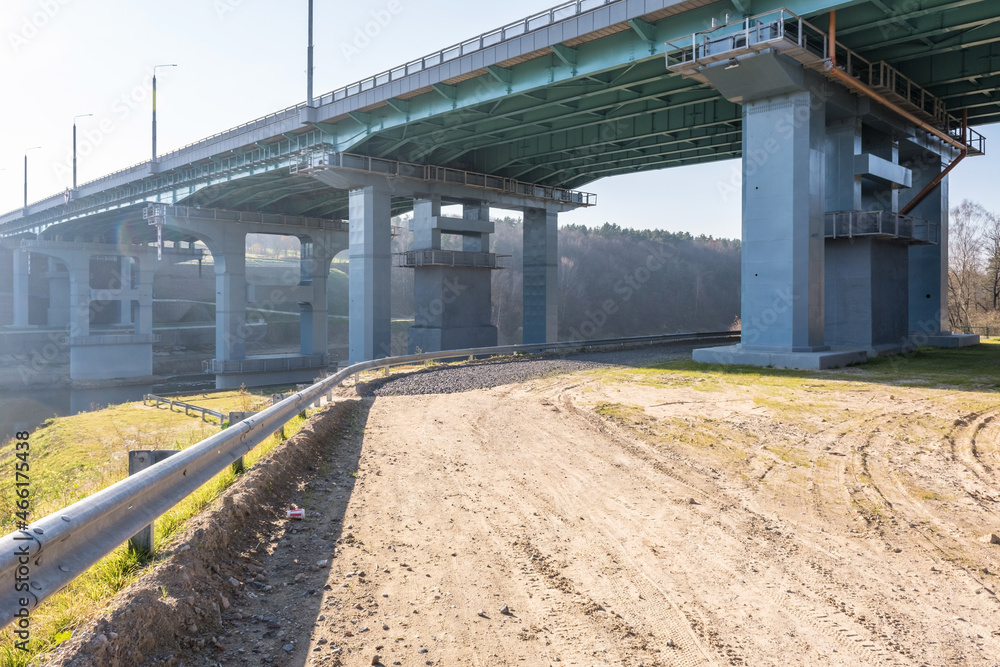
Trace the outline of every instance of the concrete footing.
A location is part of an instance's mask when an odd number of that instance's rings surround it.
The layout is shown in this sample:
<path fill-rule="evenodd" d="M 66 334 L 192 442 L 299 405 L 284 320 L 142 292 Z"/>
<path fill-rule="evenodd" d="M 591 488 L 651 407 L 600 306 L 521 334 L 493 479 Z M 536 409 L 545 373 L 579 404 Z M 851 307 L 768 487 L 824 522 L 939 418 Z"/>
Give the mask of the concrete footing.
<path fill-rule="evenodd" d="M 103 380 L 153 376 L 152 356 L 153 336 L 125 336 L 93 336 L 71 339 L 70 356 L 71 377 L 75 381 Z"/>
<path fill-rule="evenodd" d="M 411 354 L 416 354 L 419 347 L 420 352 L 424 352 L 483 347 L 496 347 L 498 337 L 497 328 L 492 326 L 460 327 L 424 327 L 414 326 L 409 329 L 408 345 Z"/>
<path fill-rule="evenodd" d="M 242 386 L 249 387 L 255 387 L 305 383 L 311 384 L 322 374 L 322 369 L 308 369 L 295 371 L 283 371 L 256 373 L 224 374 L 216 374 L 216 389 L 238 389 Z"/>
<path fill-rule="evenodd" d="M 976 334 L 957 334 L 943 332 L 937 335 L 932 335 L 921 341 L 921 343 L 928 346 L 944 348 L 958 348 L 971 346 L 980 344 L 980 336 Z"/>
<path fill-rule="evenodd" d="M 816 352 L 793 352 L 764 350 L 757 348 L 745 348 L 741 345 L 695 349 L 693 353 L 693 360 L 697 362 L 730 365 L 742 365 L 804 370 L 822 370 L 864 363 L 868 358 L 868 351 L 861 349 L 833 349 Z"/>

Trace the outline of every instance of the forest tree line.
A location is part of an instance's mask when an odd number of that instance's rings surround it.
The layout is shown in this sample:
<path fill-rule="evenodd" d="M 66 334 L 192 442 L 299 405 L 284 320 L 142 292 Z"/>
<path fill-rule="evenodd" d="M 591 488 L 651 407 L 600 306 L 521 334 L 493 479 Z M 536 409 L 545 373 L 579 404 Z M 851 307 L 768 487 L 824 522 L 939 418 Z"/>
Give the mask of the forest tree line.
<path fill-rule="evenodd" d="M 659 230 L 635 230 L 609 224 L 597 228 L 569 225 L 559 229 L 559 337 L 561 341 L 691 331 L 728 330 L 738 316 L 740 304 L 740 241 Z M 519 219 L 507 218 L 495 221 L 495 233 L 491 238 L 491 252 L 510 256 L 505 263 L 509 268 L 492 272 L 493 324 L 498 327 L 500 345 L 521 342 L 522 308 L 522 225 Z M 413 312 L 412 270 L 395 268 L 393 278 L 393 317 L 411 317 Z M 402 251 L 408 235 L 394 238 L 394 252 Z M 458 239 L 443 238 L 442 247 L 460 248 Z"/>

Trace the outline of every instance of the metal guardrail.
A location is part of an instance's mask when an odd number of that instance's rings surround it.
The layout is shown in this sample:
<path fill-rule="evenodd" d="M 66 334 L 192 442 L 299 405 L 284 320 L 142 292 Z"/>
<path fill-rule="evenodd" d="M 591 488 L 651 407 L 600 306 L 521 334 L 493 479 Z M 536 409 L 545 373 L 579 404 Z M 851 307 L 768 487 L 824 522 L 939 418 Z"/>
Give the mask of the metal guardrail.
<path fill-rule="evenodd" d="M 732 60 L 739 51 L 758 52 L 771 48 L 787 54 L 803 62 L 825 58 L 827 36 L 801 17 L 783 8 L 774 11 L 749 17 L 699 32 L 693 33 L 690 37 L 666 43 L 666 60 L 667 68 L 692 78 L 707 81 L 699 72 L 700 68 L 713 63 Z"/>
<path fill-rule="evenodd" d="M 0 539 L 0 603 L 0 628 L 9 624 L 22 613 L 27 614 L 102 558 L 262 442 L 308 406 L 328 395 L 344 380 L 363 371 L 415 364 L 426 361 L 591 348 L 624 347 L 645 344 L 698 341 L 737 337 L 739 332 L 686 333 L 624 338 L 465 349 L 379 359 L 354 364 L 294 394 L 274 405 L 142 471 Z M 26 590 L 17 591 L 14 584 L 23 584 Z"/>
<path fill-rule="evenodd" d="M 239 360 L 226 360 L 212 359 L 203 361 L 203 371 L 207 373 L 224 374 L 231 374 L 277 372 L 296 370 L 321 369 L 331 365 L 331 355 L 321 354 L 316 355 L 301 355 L 262 357 L 251 357 Z"/>
<path fill-rule="evenodd" d="M 180 205 L 171 205 L 150 203 L 143 211 L 143 219 L 148 220 L 150 224 L 163 224 L 165 216 L 185 218 L 206 219 L 235 222 L 245 224 L 259 224 L 286 225 L 319 229 L 331 229 L 335 231 L 349 231 L 349 222 L 344 220 L 284 215 L 271 213 L 196 207 Z"/>
<path fill-rule="evenodd" d="M 422 181 L 461 185 L 567 203 L 587 207 L 597 205 L 597 194 L 525 182 L 514 179 L 458 169 L 404 162 L 358 154 L 325 150 L 316 150 L 304 154 L 298 163 L 289 168 L 291 173 L 307 173 L 335 168 L 351 170 L 396 177 L 410 178 Z"/>
<path fill-rule="evenodd" d="M 148 401 L 155 403 L 156 407 L 164 403 L 169 405 L 171 411 L 176 407 L 180 407 L 184 409 L 185 415 L 188 415 L 192 412 L 201 413 L 202 417 L 202 421 L 207 421 L 206 417 L 210 415 L 216 417 L 219 421 L 220 427 L 225 422 L 228 416 L 224 413 L 199 406 L 151 394 L 143 394 L 143 404 L 146 405 Z"/>
<path fill-rule="evenodd" d="M 76 346 L 102 346 L 106 345 L 151 344 L 160 342 L 161 336 L 157 334 L 95 334 L 97 335 L 79 336 L 60 336 L 60 343 L 64 345 Z"/>
<path fill-rule="evenodd" d="M 504 260 L 511 256 L 485 252 L 463 251 L 431 249 L 405 251 L 396 254 L 398 267 L 411 268 L 429 266 L 442 266 L 467 268 L 506 269 Z"/>
<path fill-rule="evenodd" d="M 825 238 L 851 238 L 859 236 L 874 236 L 911 241 L 915 243 L 937 244 L 939 240 L 939 224 L 919 218 L 887 211 L 843 211 L 827 213 L 825 219 Z"/>
<path fill-rule="evenodd" d="M 432 54 L 335 90 L 319 97 L 316 106 L 323 106 L 398 80 L 404 77 L 499 44 L 503 42 L 575 17 L 579 15 L 605 6 L 622 2 L 624 0 L 573 0 L 552 8 L 446 48 Z"/>

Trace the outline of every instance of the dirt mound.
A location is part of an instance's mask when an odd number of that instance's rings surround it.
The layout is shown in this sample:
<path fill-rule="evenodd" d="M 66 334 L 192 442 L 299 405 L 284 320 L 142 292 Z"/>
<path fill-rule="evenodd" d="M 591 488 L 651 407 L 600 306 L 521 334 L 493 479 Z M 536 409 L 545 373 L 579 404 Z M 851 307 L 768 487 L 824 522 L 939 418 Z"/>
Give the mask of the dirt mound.
<path fill-rule="evenodd" d="M 110 601 L 106 612 L 44 659 L 44 665 L 81 667 L 133 667 L 144 663 L 179 664 L 182 654 L 210 650 L 219 643 L 215 633 L 222 629 L 222 617 L 241 594 L 245 582 L 253 581 L 259 570 L 247 552 L 257 545 L 261 533 L 270 531 L 276 519 L 282 519 L 290 498 L 324 461 L 356 409 L 357 401 L 340 401 L 312 418 L 305 428 L 242 476 L 211 508 L 192 520 L 170 550 L 161 555 L 162 561 Z"/>

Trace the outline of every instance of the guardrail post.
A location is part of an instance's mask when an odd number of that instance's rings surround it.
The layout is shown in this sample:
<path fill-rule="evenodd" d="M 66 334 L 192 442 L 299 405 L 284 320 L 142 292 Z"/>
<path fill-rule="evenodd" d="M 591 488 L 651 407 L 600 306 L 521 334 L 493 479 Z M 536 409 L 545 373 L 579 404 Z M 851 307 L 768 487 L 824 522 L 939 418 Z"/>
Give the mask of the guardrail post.
<path fill-rule="evenodd" d="M 128 475 L 131 476 L 177 453 L 177 450 L 133 450 L 128 452 Z M 151 523 L 143 528 L 128 540 L 129 550 L 149 556 L 153 555 L 154 539 L 153 524 Z"/>
<path fill-rule="evenodd" d="M 272 405 L 274 405 L 288 397 L 284 394 L 273 394 L 272 397 Z M 279 431 L 281 439 L 283 440 L 286 438 L 285 431 L 285 426 L 283 423 Z"/>
<path fill-rule="evenodd" d="M 228 421 L 229 427 L 255 414 L 253 411 L 230 411 L 228 417 Z M 231 468 L 236 475 L 242 474 L 245 470 L 244 457 L 242 456 L 231 464 Z"/>

